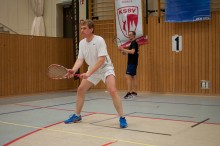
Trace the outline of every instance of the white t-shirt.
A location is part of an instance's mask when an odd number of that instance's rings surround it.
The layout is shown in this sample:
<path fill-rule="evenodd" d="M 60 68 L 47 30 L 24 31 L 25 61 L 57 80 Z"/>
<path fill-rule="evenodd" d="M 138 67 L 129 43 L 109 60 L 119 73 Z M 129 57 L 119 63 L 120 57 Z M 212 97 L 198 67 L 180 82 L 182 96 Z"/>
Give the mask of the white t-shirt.
<path fill-rule="evenodd" d="M 94 34 L 94 38 L 89 42 L 86 41 L 86 38 L 80 41 L 79 46 L 79 51 L 78 58 L 80 59 L 84 59 L 87 64 L 89 65 L 88 70 L 90 70 L 97 62 L 99 57 L 101 56 L 105 56 L 106 58 L 104 64 L 95 72 L 100 73 L 105 72 L 109 69 L 114 69 L 110 58 L 107 51 L 107 47 L 105 41 L 102 37 L 95 35 Z"/>

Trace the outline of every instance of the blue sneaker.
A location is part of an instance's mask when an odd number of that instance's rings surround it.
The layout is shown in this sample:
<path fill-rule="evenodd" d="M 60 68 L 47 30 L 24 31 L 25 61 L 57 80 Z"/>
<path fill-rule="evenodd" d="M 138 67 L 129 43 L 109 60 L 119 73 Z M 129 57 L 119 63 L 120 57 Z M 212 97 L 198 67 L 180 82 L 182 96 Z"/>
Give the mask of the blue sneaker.
<path fill-rule="evenodd" d="M 126 117 L 122 118 L 121 116 L 119 120 L 120 124 L 121 129 L 122 128 L 126 128 L 128 126 L 125 118 Z"/>
<path fill-rule="evenodd" d="M 82 120 L 81 116 L 77 116 L 74 114 L 70 116 L 69 119 L 65 120 L 64 123 L 67 124 L 80 122 Z"/>

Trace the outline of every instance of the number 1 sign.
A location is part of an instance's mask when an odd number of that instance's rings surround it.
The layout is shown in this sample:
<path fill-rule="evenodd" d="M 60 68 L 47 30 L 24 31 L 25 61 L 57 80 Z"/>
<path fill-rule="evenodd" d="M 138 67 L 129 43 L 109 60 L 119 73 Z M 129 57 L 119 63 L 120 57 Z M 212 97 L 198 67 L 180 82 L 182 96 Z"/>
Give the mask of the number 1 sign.
<path fill-rule="evenodd" d="M 182 51 L 182 36 L 178 35 L 174 35 L 173 37 L 172 35 L 172 51 L 178 52 Z"/>

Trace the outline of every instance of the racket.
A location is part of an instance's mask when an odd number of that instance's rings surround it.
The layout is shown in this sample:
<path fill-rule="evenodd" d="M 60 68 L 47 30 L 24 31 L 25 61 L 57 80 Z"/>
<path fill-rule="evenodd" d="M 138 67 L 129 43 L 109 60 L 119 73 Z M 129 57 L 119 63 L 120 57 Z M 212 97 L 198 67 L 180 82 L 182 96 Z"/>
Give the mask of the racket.
<path fill-rule="evenodd" d="M 113 41 L 115 45 L 116 44 L 117 46 L 121 46 L 122 44 L 121 40 L 117 37 L 114 37 Z"/>
<path fill-rule="evenodd" d="M 113 40 L 114 44 L 116 44 L 118 47 L 122 45 L 121 40 L 119 38 L 115 37 L 114 38 Z M 127 53 L 121 51 L 121 52 L 123 55 L 127 55 Z"/>
<path fill-rule="evenodd" d="M 51 64 L 48 68 L 48 74 L 49 78 L 54 79 L 64 79 L 68 78 L 68 73 L 69 75 L 68 69 L 60 65 L 56 64 Z M 80 74 L 74 74 L 74 76 L 79 78 L 80 76 Z"/>

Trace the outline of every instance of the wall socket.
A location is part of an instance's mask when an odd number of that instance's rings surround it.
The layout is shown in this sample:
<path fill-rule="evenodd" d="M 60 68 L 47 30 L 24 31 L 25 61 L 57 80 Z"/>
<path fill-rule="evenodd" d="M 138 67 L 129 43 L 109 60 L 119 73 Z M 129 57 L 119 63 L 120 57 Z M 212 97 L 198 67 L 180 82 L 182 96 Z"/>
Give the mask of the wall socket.
<path fill-rule="evenodd" d="M 201 80 L 200 83 L 200 88 L 203 89 L 210 89 L 210 82 L 207 80 Z"/>

